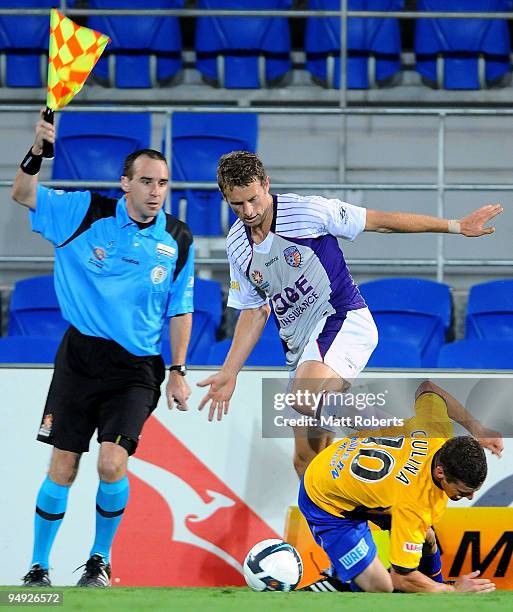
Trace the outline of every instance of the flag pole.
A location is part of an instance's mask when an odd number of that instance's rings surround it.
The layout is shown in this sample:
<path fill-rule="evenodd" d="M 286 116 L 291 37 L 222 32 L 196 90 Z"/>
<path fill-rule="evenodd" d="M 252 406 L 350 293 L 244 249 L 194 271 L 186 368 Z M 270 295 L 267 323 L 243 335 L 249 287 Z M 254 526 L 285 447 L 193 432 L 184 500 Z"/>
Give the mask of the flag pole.
<path fill-rule="evenodd" d="M 44 139 L 43 144 L 43 150 L 42 157 L 48 159 L 54 159 L 54 144 Z M 47 106 L 43 114 L 43 119 L 48 123 L 54 125 L 54 111 Z"/>

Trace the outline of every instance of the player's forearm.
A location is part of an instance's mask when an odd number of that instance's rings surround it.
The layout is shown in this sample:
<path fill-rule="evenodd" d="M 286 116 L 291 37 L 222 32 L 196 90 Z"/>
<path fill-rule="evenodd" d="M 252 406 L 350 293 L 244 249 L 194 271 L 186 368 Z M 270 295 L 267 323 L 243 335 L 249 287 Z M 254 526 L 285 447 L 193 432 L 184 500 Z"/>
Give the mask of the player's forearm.
<path fill-rule="evenodd" d="M 270 307 L 266 304 L 256 308 L 243 310 L 240 315 L 235 329 L 234 336 L 230 349 L 223 366 L 223 370 L 236 376 L 243 366 L 249 355 L 258 341 L 264 328 L 270 313 Z"/>
<path fill-rule="evenodd" d="M 443 218 L 404 212 L 393 212 L 379 211 L 367 209 L 365 231 L 372 231 L 386 233 L 398 232 L 407 233 L 433 232 L 440 233 L 449 233 L 449 220 Z M 456 225 L 453 229 L 457 229 Z"/>
<path fill-rule="evenodd" d="M 455 590 L 453 586 L 442 583 L 435 582 L 417 570 L 411 572 L 407 574 L 401 574 L 392 569 L 391 574 L 392 581 L 395 589 L 407 593 L 416 593 L 425 592 L 429 593 L 452 592 Z"/>
<path fill-rule="evenodd" d="M 192 326 L 192 313 L 188 313 L 171 318 L 169 331 L 170 335 L 171 357 L 173 364 L 185 364 L 188 346 L 190 338 Z"/>
<path fill-rule="evenodd" d="M 429 384 L 432 391 L 443 398 L 447 406 L 447 413 L 450 419 L 456 422 L 465 428 L 470 433 L 473 435 L 477 434 L 481 423 L 471 415 L 457 399 L 444 389 L 429 381 Z"/>

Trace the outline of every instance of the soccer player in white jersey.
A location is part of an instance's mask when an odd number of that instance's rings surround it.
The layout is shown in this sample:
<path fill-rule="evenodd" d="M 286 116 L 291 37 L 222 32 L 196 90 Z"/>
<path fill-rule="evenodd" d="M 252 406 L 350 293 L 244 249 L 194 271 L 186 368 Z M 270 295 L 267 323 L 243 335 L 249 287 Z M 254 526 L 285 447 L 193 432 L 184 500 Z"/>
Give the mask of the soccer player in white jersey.
<path fill-rule="evenodd" d="M 277 195 L 270 194 L 270 180 L 261 161 L 254 153 L 236 151 L 220 157 L 217 176 L 220 190 L 238 218 L 230 229 L 226 243 L 231 279 L 228 305 L 241 311 L 230 350 L 220 371 L 198 384 L 209 389 L 199 406 L 200 411 L 210 401 L 209 421 L 227 414 L 238 374 L 261 335 L 272 307 L 278 324 L 292 378 L 291 393 L 316 394 L 324 390 L 339 392 L 346 391 L 365 366 L 377 343 L 378 335 L 374 321 L 349 271 L 337 238 L 353 241 L 362 231 L 414 233 L 419 232 L 454 233 L 475 237 L 493 233 L 495 228 L 483 226 L 502 211 L 501 205 L 485 205 L 459 220 L 452 220 L 404 212 L 388 212 L 373 210 L 318 196 L 300 196 L 292 193 Z M 311 459 L 332 441 L 328 434 L 319 436 L 319 430 L 294 427 L 295 447 L 294 465 L 298 475 L 302 475 Z M 317 407 L 303 405 L 298 411 L 310 416 Z"/>

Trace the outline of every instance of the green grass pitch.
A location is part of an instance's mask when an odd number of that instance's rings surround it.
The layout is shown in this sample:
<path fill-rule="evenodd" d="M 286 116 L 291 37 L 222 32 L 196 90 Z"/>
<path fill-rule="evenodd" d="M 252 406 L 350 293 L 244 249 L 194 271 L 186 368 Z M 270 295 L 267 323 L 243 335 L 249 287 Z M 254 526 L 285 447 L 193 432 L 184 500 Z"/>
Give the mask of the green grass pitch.
<path fill-rule="evenodd" d="M 513 610 L 513 591 L 498 591 L 486 595 L 464 594 L 372 594 L 332 593 L 255 593 L 246 588 L 130 588 L 95 589 L 59 588 L 54 589 L 63 593 L 63 606 L 26 605 L 14 604 L 4 607 L 24 607 L 60 610 L 123 612 L 128 611 L 207 612 L 320 612 L 327 610 L 346 612 L 361 612 L 367 610 L 378 612 L 452 612 L 459 606 L 466 612 L 475 610 L 480 612 Z M 6 592 L 26 593 L 31 590 L 17 587 L 0 587 L 1 604 L 5 604 Z"/>

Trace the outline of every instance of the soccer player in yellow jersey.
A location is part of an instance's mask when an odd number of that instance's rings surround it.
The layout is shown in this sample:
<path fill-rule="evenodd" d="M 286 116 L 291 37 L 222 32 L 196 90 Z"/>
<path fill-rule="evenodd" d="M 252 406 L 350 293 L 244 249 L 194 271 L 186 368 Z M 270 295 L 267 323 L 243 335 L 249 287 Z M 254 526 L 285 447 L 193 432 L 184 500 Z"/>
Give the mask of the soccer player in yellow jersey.
<path fill-rule="evenodd" d="M 464 591 L 487 592 L 496 588 L 488 579 L 478 578 L 479 571 L 463 577 L 452 586 L 431 579 L 420 565 L 426 540 L 434 539 L 431 528 L 444 512 L 448 500 L 471 499 L 487 477 L 487 464 L 483 446 L 500 456 L 503 446 L 501 435 L 485 429 L 449 394 L 432 383 L 424 382 L 417 391 L 414 417 L 405 422 L 403 426 L 359 434 L 334 443 L 314 458 L 306 470 L 299 494 L 299 507 L 306 519 L 317 543 L 321 545 L 331 560 L 332 570 L 342 582 L 349 582 L 351 590 L 390 592 L 395 589 L 407 592 L 423 592 Z M 391 571 L 387 572 L 377 555 L 367 520 L 391 531 L 390 553 Z M 475 436 L 454 437 L 450 419 L 459 422 Z"/>

